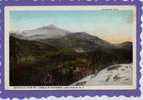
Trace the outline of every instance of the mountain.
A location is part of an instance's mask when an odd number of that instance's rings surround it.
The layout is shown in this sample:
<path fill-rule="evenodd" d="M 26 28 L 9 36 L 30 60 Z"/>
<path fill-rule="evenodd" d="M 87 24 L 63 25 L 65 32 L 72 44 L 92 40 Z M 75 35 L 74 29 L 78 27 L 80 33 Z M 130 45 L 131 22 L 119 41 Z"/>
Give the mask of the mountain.
<path fill-rule="evenodd" d="M 99 86 L 108 85 L 128 85 L 132 84 L 132 69 L 133 65 L 131 64 L 114 64 L 116 65 L 112 65 L 100 71 L 96 74 L 89 75 L 78 81 L 72 84 L 72 86 L 82 85 L 85 86 L 94 86 L 101 85 Z"/>
<path fill-rule="evenodd" d="M 25 39 L 21 33 L 17 32 L 10 32 L 10 36 L 14 37 L 18 39 Z"/>
<path fill-rule="evenodd" d="M 76 33 L 71 33 L 64 36 L 60 38 L 48 39 L 40 39 L 35 41 L 38 41 L 52 45 L 56 47 L 63 48 L 67 48 L 67 49 L 69 48 L 74 51 L 79 52 L 88 52 L 95 51 L 95 49 L 99 48 L 103 49 L 112 48 L 116 47 L 114 45 L 108 42 L 103 40 L 96 36 L 89 35 L 88 33 L 82 32 L 74 32 Z"/>
<path fill-rule="evenodd" d="M 116 47 L 120 47 L 128 49 L 132 48 L 132 42 L 128 41 L 124 42 L 116 45 L 118 46 Z"/>
<path fill-rule="evenodd" d="M 104 47 L 112 47 L 113 45 L 108 42 L 103 40 L 96 36 L 93 36 L 85 32 L 77 32 L 75 33 L 69 34 L 62 38 L 62 40 L 67 40 L 71 42 L 71 44 L 74 42 L 73 46 L 77 44 L 81 41 L 82 41 L 81 44 L 77 45 L 78 46 L 83 45 L 87 43 L 89 43 L 86 45 L 92 44 L 90 45 L 94 45 L 94 48 L 101 47 L 101 46 Z M 73 41 L 74 39 L 75 41 L 76 42 Z M 83 42 L 85 43 L 82 43 Z"/>
<path fill-rule="evenodd" d="M 21 33 L 23 36 L 24 37 L 26 37 L 24 38 L 30 40 L 43 39 L 54 38 L 58 38 L 66 35 L 70 33 L 69 31 L 62 29 L 54 25 L 48 25 L 50 26 L 46 26 L 31 30 L 26 30 Z"/>
<path fill-rule="evenodd" d="M 73 83 L 90 74 L 94 74 L 96 70 L 98 72 L 110 65 L 116 64 L 119 63 L 131 63 L 132 61 L 132 43 L 130 42 L 126 42 L 116 45 L 108 42 L 99 38 L 100 37 L 89 35 L 88 33 L 84 32 L 74 32 L 74 33 L 58 28 L 54 25 L 50 25 L 50 26 L 43 27 L 35 29 L 36 30 L 25 31 L 21 34 L 14 33 L 10 33 L 10 84 L 14 86 L 16 85 L 25 86 L 25 85 L 29 86 L 39 85 L 37 86 L 46 85 L 53 85 L 57 86 L 62 85 L 69 85 Z"/>
<path fill-rule="evenodd" d="M 26 30 L 21 33 L 12 33 L 11 36 L 15 36 L 13 37 L 26 40 L 32 40 L 36 41 L 57 47 L 62 48 L 69 48 L 74 51 L 81 52 L 89 52 L 93 51 L 97 48 L 105 49 L 120 48 L 130 48 L 128 49 L 132 48 L 132 43 L 130 42 L 126 42 L 119 44 L 112 44 L 104 40 L 103 40 L 96 36 L 93 36 L 85 32 L 73 32 L 75 33 L 56 27 L 58 26 L 52 25 L 48 25 L 50 26 L 46 26 L 31 30 Z"/>
<path fill-rule="evenodd" d="M 132 60 L 132 43 L 130 42 L 126 42 L 119 44 L 112 44 L 104 40 L 103 40 L 96 36 L 89 35 L 88 33 L 84 32 L 77 32 L 73 33 L 69 33 L 66 35 L 62 37 L 55 38 L 37 39 L 31 40 L 23 38 L 18 38 L 21 36 L 18 36 L 13 33 L 11 33 L 10 37 L 10 47 L 12 43 L 13 44 L 15 48 L 23 48 L 16 53 L 21 55 L 21 57 L 27 55 L 31 55 L 35 58 L 42 56 L 42 57 L 47 59 L 50 56 L 52 56 L 58 59 L 61 59 L 66 60 L 71 59 L 69 60 L 75 59 L 79 56 L 82 56 L 82 58 L 90 60 L 89 61 L 89 62 L 102 65 L 102 64 L 106 64 L 104 66 L 115 63 L 124 63 L 131 62 Z M 48 47 L 49 48 L 56 49 L 56 51 L 50 51 L 46 48 Z M 100 66 L 99 69 L 102 69 L 102 66 Z M 66 57 L 67 55 L 68 59 Z"/>

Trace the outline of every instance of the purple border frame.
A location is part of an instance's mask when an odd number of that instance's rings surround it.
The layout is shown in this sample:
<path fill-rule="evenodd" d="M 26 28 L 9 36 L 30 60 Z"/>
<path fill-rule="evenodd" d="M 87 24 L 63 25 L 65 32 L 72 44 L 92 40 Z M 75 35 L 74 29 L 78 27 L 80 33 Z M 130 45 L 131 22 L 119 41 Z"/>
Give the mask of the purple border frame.
<path fill-rule="evenodd" d="M 121 0 L 107 0 L 109 1 L 103 0 L 62 0 L 53 0 L 55 1 L 49 0 L 0 0 L 0 97 L 5 98 L 12 98 L 16 97 L 18 98 L 31 97 L 35 97 L 39 98 L 43 97 L 54 96 L 58 97 L 63 96 L 67 97 L 68 96 L 72 96 L 76 97 L 81 96 L 99 96 L 106 95 L 110 97 L 115 96 L 124 96 L 128 97 L 133 96 L 141 96 L 140 87 L 139 81 L 141 76 L 140 69 L 141 69 L 140 64 L 141 57 L 140 56 L 141 44 L 140 46 L 141 38 L 140 40 L 141 26 L 141 19 L 142 9 L 141 11 L 142 2 L 139 0 L 129 0 L 125 1 Z M 102 5 L 132 5 L 136 6 L 137 12 L 137 23 L 136 28 L 137 26 L 136 34 L 137 46 L 136 50 L 137 60 L 136 67 L 137 65 L 137 82 L 136 80 L 137 88 L 134 90 L 38 90 L 40 91 L 34 90 L 4 90 L 4 7 L 7 6 L 32 6 L 41 6 L 52 5 L 50 6 L 56 5 L 60 6 L 65 5 L 65 6 L 72 5 L 72 6 L 77 5 L 82 5 L 86 6 L 89 5 L 95 6 Z"/>

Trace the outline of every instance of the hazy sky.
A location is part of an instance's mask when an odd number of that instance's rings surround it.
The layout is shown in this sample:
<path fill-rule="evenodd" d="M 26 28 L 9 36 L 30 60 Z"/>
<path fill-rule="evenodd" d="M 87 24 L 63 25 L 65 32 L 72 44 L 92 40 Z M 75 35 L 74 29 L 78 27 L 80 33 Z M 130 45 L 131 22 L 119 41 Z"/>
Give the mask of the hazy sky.
<path fill-rule="evenodd" d="M 115 43 L 126 41 L 132 41 L 132 37 L 133 31 L 131 27 L 132 27 L 133 23 L 133 12 L 130 10 L 121 11 L 117 10 L 100 10 L 96 11 L 11 11 L 10 14 L 10 23 L 11 29 L 9 30 L 26 30 L 33 29 L 44 26 L 49 26 L 47 25 L 53 24 L 61 28 L 68 30 L 72 32 L 77 32 L 81 31 L 83 32 L 87 32 L 90 34 L 98 36 L 103 39 L 112 42 L 117 42 Z"/>

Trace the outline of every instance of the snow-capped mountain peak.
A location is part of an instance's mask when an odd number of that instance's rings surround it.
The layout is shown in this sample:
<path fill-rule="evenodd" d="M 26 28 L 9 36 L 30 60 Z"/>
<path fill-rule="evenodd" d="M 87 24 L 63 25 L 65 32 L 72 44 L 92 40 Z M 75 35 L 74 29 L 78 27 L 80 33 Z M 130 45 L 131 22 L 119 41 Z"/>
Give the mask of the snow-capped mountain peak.
<path fill-rule="evenodd" d="M 38 28 L 36 29 L 62 29 L 53 24 L 49 24 L 51 25 L 45 26 Z"/>
<path fill-rule="evenodd" d="M 27 39 L 34 40 L 38 39 L 42 39 L 55 38 L 64 36 L 70 33 L 70 31 L 65 30 L 56 26 L 52 24 L 51 25 L 45 26 L 31 30 L 26 30 L 22 32 L 22 35 Z"/>

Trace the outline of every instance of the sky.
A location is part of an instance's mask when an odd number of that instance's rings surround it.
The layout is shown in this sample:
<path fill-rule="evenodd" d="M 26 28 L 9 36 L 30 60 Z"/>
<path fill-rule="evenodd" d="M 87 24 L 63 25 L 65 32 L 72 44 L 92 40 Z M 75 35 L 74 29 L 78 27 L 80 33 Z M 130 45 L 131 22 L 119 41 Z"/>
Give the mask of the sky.
<path fill-rule="evenodd" d="M 43 26 L 47 26 L 51 24 L 53 24 L 57 26 L 58 27 L 68 30 L 72 32 L 86 32 L 92 35 L 98 36 L 103 39 L 110 42 L 117 43 L 127 41 L 132 41 L 132 39 L 133 29 L 131 28 L 133 24 L 133 12 L 130 10 L 97 10 L 93 11 L 11 11 L 10 14 L 10 30 L 13 31 L 17 31 L 28 30 L 38 28 Z"/>

